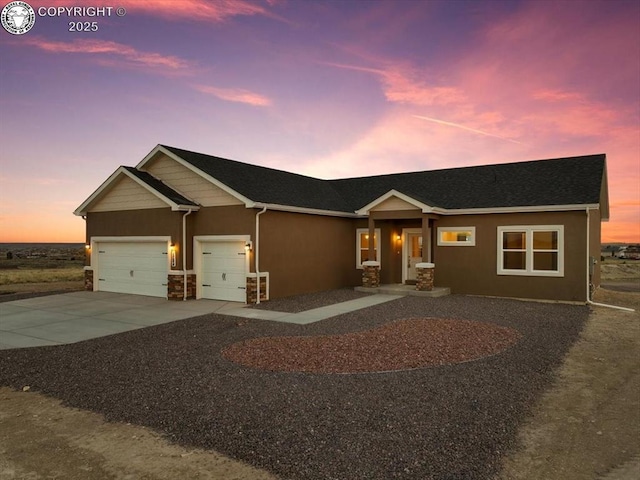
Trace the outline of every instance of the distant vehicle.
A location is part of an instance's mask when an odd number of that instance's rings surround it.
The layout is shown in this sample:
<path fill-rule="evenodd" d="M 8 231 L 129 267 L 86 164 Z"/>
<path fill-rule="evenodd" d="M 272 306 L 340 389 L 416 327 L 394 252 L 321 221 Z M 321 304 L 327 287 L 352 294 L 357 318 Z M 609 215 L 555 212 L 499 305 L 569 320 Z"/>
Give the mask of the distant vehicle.
<path fill-rule="evenodd" d="M 618 258 L 625 259 L 636 260 L 640 260 L 640 245 L 632 245 L 625 248 L 618 252 Z"/>

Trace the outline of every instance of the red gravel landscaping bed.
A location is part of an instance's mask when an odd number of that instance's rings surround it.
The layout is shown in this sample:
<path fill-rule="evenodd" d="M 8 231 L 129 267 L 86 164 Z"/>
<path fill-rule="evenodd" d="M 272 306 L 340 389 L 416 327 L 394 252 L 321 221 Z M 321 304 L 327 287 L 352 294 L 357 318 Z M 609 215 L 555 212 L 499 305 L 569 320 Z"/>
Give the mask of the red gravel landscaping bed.
<path fill-rule="evenodd" d="M 397 371 L 436 365 L 459 363 L 497 354 L 521 339 L 521 334 L 515 329 L 477 321 L 431 318 L 412 318 L 392 322 L 369 330 L 339 335 L 309 336 L 289 336 L 254 338 L 233 344 L 222 351 L 222 355 L 229 360 L 246 366 L 273 371 L 321 373 L 355 373 Z"/>

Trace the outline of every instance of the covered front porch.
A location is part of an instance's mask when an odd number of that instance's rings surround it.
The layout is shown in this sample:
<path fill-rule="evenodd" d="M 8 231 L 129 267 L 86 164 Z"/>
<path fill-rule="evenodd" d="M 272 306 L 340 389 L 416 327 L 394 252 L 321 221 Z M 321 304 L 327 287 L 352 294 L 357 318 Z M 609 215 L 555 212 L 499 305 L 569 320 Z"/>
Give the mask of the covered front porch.
<path fill-rule="evenodd" d="M 436 285 L 434 249 L 436 224 L 440 216 L 429 211 L 429 207 L 399 192 L 390 191 L 358 212 L 368 217 L 367 228 L 358 229 L 358 243 L 360 263 L 363 271 L 362 287 L 370 291 L 382 288 L 386 290 L 429 292 L 435 291 L 439 294 L 447 294 L 449 290 Z"/>

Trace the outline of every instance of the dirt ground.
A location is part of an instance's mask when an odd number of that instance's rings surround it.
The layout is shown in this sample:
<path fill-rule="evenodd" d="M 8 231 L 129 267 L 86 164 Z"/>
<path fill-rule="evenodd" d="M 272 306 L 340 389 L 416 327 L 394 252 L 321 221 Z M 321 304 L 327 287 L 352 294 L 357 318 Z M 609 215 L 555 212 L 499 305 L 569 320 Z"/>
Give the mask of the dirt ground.
<path fill-rule="evenodd" d="M 506 459 L 501 480 L 539 480 L 546 479 L 581 480 L 585 479 L 634 480 L 640 477 L 640 354 L 640 293 L 619 292 L 598 290 L 593 301 L 637 309 L 635 313 L 595 306 L 579 341 L 573 346 L 560 370 L 554 387 L 546 393 L 527 424 L 520 432 L 522 449 Z"/>
<path fill-rule="evenodd" d="M 559 372 L 555 386 L 547 392 L 520 433 L 522 448 L 507 458 L 500 480 L 542 479 L 582 480 L 586 479 L 621 480 L 640 478 L 640 327 L 640 293 L 598 290 L 594 301 L 636 308 L 635 313 L 595 306 L 579 341 L 573 346 Z M 24 392 L 1 388 L 0 396 L 0 480 L 30 480 L 53 479 L 80 480 L 147 480 L 185 478 L 195 479 L 256 480 L 276 479 L 272 475 L 211 451 L 192 450 L 173 445 L 154 432 L 134 425 L 105 422 L 100 415 L 61 406 L 58 401 L 29 391 Z"/>

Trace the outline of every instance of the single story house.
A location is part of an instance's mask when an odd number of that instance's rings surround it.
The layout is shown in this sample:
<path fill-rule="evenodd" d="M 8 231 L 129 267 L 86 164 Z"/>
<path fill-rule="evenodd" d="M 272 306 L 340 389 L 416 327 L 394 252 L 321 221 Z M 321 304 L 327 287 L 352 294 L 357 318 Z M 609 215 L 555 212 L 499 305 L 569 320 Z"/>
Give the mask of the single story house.
<path fill-rule="evenodd" d="M 86 220 L 87 264 L 85 278 L 86 289 L 156 296 L 172 299 L 203 298 L 248 302 L 343 287 L 418 282 L 418 288 L 430 288 L 419 281 L 423 271 L 436 286 L 449 287 L 453 293 L 580 302 L 589 300 L 590 290 L 600 284 L 599 266 L 601 221 L 608 220 L 609 212 L 605 154 L 331 180 L 324 180 L 166 146 L 158 145 L 135 167 L 121 166 L 73 212 Z"/>

